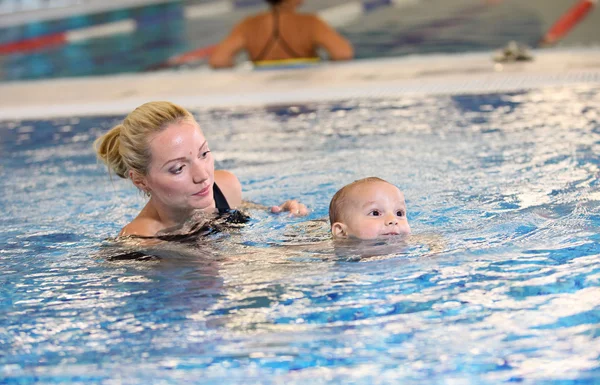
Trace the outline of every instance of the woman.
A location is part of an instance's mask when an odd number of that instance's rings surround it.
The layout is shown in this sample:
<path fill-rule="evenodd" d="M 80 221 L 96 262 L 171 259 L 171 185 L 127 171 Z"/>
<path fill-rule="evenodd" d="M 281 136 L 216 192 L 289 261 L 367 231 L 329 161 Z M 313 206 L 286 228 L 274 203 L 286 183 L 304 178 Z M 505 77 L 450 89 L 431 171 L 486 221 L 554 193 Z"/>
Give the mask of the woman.
<path fill-rule="evenodd" d="M 95 142 L 97 154 L 117 176 L 131 179 L 134 185 L 148 196 L 149 200 L 137 217 L 120 231 L 119 236 L 129 235 L 151 237 L 164 230 L 180 226 L 198 210 L 208 213 L 238 207 L 242 202 L 241 186 L 236 176 L 225 170 L 214 170 L 214 161 L 207 142 L 198 124 L 190 113 L 185 109 L 169 102 L 151 102 L 138 107 L 126 117 L 122 123 L 116 126 Z M 291 199 L 280 206 L 271 207 L 271 212 L 289 211 L 294 215 L 307 215 L 307 207 Z"/>
<path fill-rule="evenodd" d="M 247 51 L 251 60 L 258 65 L 267 61 L 296 60 L 312 61 L 318 60 L 317 48 L 321 47 L 326 50 L 330 60 L 348 60 L 353 58 L 353 49 L 350 43 L 316 15 L 296 13 L 296 8 L 302 4 L 302 0 L 266 0 L 271 6 L 270 11 L 249 17 L 236 25 L 228 37 L 217 46 L 210 59 L 210 65 L 214 68 L 233 67 L 235 55 L 243 49 Z"/>

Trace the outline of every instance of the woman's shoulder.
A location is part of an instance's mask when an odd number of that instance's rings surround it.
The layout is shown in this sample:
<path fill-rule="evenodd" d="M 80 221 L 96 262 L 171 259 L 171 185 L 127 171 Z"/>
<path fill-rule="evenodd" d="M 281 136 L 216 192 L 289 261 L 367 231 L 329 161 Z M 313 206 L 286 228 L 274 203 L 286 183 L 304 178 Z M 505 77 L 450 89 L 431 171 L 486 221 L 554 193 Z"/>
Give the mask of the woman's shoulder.
<path fill-rule="evenodd" d="M 143 212 L 131 222 L 122 228 L 119 234 L 119 237 L 130 236 L 135 236 L 148 237 L 156 235 L 159 231 L 163 230 L 163 226 L 161 222 L 154 218 L 150 216 L 146 215 L 145 216 Z"/>
<path fill-rule="evenodd" d="M 231 207 L 239 207 L 242 201 L 242 197 L 241 184 L 236 176 L 232 173 L 228 171 L 224 170 L 215 170 L 214 177 L 215 182 L 223 193 Z"/>

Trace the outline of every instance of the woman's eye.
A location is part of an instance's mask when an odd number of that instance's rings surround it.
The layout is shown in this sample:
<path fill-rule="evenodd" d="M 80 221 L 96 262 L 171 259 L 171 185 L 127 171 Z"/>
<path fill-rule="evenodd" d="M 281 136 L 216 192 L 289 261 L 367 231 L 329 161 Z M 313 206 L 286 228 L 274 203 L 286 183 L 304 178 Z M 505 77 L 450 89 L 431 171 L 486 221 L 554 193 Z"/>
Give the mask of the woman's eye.
<path fill-rule="evenodd" d="M 184 165 L 180 166 L 176 168 L 170 170 L 171 173 L 176 174 L 180 174 L 183 170 L 184 166 L 182 166 Z"/>
<path fill-rule="evenodd" d="M 405 214 L 403 210 L 400 210 L 396 212 L 396 215 L 399 217 L 404 217 Z"/>
<path fill-rule="evenodd" d="M 380 211 L 378 210 L 372 210 L 370 213 L 370 215 L 375 216 L 380 216 Z"/>

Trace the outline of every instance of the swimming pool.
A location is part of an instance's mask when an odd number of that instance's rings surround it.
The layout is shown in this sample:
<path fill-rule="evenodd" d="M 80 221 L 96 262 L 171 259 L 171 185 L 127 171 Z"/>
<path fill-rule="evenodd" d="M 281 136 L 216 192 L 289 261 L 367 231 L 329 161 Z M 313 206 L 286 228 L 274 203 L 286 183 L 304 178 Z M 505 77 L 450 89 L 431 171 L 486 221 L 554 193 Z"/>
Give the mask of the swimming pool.
<path fill-rule="evenodd" d="M 108 177 L 106 169 L 95 160 L 90 143 L 122 116 L 0 122 L 1 180 L 0 223 L 0 377 L 3 383 L 87 383 L 170 384 L 187 383 L 384 384 L 458 383 L 487 384 L 514 382 L 545 384 L 590 384 L 600 382 L 600 275 L 599 220 L 600 86 L 568 85 L 499 93 L 420 95 L 274 106 L 265 108 L 203 109 L 195 111 L 211 144 L 218 166 L 235 172 L 242 182 L 246 199 L 269 205 L 290 197 L 299 198 L 314 210 L 308 219 L 294 219 L 257 212 L 248 227 L 215 238 L 222 253 L 205 253 L 158 262 L 106 261 L 101 250 L 145 202 L 129 183 Z M 323 228 L 307 229 L 306 221 L 325 217 L 329 199 L 342 184 L 371 174 L 398 184 L 405 192 L 413 233 L 434 233 L 446 240 L 445 252 L 430 257 L 420 248 L 398 250 L 396 255 L 360 261 L 327 258 L 331 252 L 326 246 L 321 253 L 286 246 L 327 240 Z"/>

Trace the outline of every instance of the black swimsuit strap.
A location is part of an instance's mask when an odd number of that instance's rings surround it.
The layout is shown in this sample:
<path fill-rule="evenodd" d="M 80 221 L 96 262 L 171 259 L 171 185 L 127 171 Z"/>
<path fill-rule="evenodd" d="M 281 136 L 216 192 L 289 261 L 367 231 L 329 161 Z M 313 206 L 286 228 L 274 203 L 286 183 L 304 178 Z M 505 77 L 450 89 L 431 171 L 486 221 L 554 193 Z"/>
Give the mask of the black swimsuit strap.
<path fill-rule="evenodd" d="M 222 213 L 227 211 L 231 209 L 231 208 L 221 190 L 215 182 L 213 185 L 213 195 L 215 203 L 216 208 L 218 209 L 219 213 Z"/>
<path fill-rule="evenodd" d="M 273 28 L 272 35 L 269 39 L 264 47 L 259 54 L 252 61 L 257 62 L 263 60 L 266 54 L 271 51 L 274 45 L 279 42 L 286 53 L 294 58 L 302 58 L 303 56 L 296 53 L 280 34 L 280 20 L 278 8 L 272 8 L 273 18 Z"/>

